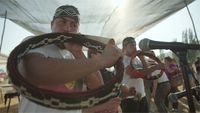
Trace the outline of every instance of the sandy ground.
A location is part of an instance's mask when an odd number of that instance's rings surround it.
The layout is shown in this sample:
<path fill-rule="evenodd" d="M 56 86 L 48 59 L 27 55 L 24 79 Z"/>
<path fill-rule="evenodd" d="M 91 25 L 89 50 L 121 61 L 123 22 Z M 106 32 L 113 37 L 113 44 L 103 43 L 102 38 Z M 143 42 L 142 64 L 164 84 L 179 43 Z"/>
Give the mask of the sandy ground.
<path fill-rule="evenodd" d="M 187 102 L 187 98 L 186 97 L 182 97 L 184 98 L 179 99 L 179 108 L 177 112 L 171 111 L 172 107 L 173 106 L 169 105 L 169 113 L 188 113 L 189 109 Z M 152 99 L 151 101 L 150 108 L 150 112 L 153 113 L 157 113 L 157 109 Z M 196 113 L 200 113 L 200 102 L 198 105 L 198 103 L 195 98 L 193 99 L 194 101 L 196 112 Z"/>
<path fill-rule="evenodd" d="M 9 87 L 5 87 L 7 88 L 1 88 L 0 91 L 0 113 L 7 113 L 8 99 L 6 105 L 5 105 L 4 101 L 5 103 L 4 99 L 4 95 L 6 92 L 10 92 L 14 91 L 13 88 Z M 10 108 L 8 113 L 18 113 L 18 104 L 19 102 L 17 97 L 12 99 L 11 100 Z"/>
<path fill-rule="evenodd" d="M 187 99 L 188 98 L 184 97 L 180 99 L 179 102 L 179 111 L 177 112 L 168 112 L 171 113 L 188 113 L 188 108 Z M 7 89 L 3 89 L 3 92 L 1 88 L 0 91 L 1 89 L 0 96 L 0 113 L 6 113 L 8 103 L 8 101 L 6 106 L 4 103 L 4 99 L 2 98 L 5 93 L 13 89 L 10 88 L 5 88 Z M 18 113 L 18 104 L 19 102 L 17 97 L 16 97 L 12 99 L 11 98 L 11 103 L 10 108 L 8 113 Z M 155 104 L 154 103 L 152 98 L 150 105 L 150 109 L 151 113 L 157 113 Z M 200 103 L 199 105 L 195 98 L 193 99 L 195 104 L 196 113 L 200 113 Z M 171 107 L 171 105 L 169 109 L 170 111 Z"/>

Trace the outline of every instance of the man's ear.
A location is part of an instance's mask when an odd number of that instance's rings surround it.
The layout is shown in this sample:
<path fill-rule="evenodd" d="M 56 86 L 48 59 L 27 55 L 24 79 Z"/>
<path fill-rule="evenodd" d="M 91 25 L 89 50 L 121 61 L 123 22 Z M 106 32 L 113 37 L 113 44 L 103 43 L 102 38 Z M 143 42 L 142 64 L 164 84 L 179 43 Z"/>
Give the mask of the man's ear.
<path fill-rule="evenodd" d="M 52 20 L 51 23 L 51 31 L 52 29 L 53 21 L 55 20 Z"/>
<path fill-rule="evenodd" d="M 122 50 L 125 54 L 126 50 L 126 47 L 122 47 Z"/>

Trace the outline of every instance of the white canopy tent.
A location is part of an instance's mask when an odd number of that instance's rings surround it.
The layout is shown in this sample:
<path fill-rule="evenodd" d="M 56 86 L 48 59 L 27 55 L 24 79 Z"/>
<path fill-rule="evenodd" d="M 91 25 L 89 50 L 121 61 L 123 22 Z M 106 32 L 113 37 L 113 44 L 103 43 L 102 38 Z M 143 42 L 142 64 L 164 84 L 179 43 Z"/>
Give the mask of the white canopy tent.
<path fill-rule="evenodd" d="M 51 32 L 50 27 L 50 23 L 52 19 L 55 9 L 59 6 L 65 4 L 70 4 L 75 6 L 79 9 L 80 13 L 80 32 L 84 34 L 94 35 L 112 38 L 114 38 L 117 43 L 121 42 L 125 36 L 132 36 L 136 37 L 153 26 L 160 22 L 167 17 L 173 14 L 186 6 L 186 3 L 189 4 L 195 0 L 120 0 L 61 0 L 0 0 L 0 17 L 3 18 L 5 17 L 5 12 L 7 12 L 7 16 L 6 18 L 19 25 L 36 35 L 43 33 Z M 117 3 L 122 2 L 119 4 Z"/>

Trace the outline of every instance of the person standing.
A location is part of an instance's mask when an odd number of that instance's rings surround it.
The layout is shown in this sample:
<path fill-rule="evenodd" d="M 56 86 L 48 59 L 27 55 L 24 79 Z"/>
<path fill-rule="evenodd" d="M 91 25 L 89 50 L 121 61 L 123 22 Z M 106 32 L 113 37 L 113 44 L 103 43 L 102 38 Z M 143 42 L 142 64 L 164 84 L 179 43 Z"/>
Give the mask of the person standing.
<path fill-rule="evenodd" d="M 136 91 L 137 92 L 141 94 L 141 99 L 134 99 L 134 96 L 129 96 L 122 100 L 121 104 L 122 112 L 126 113 L 137 112 L 145 112 L 145 113 L 149 112 L 149 109 L 147 100 L 144 87 L 144 83 L 142 78 L 133 78 L 129 76 L 126 72 L 127 68 L 127 66 L 129 66 L 131 60 L 131 56 L 135 54 L 136 54 L 136 42 L 134 38 L 132 37 L 127 37 L 123 40 L 122 45 L 123 43 L 123 51 L 125 55 L 124 54 L 123 61 L 125 70 L 123 79 L 122 83 L 127 85 L 130 88 L 134 87 Z M 137 59 L 134 59 L 134 65 L 138 67 L 142 67 L 142 66 L 141 62 Z"/>
<path fill-rule="evenodd" d="M 123 50 L 124 54 L 123 58 L 124 70 L 124 76 L 122 82 L 122 83 L 126 85 L 131 89 L 135 89 L 138 95 L 132 96 L 128 96 L 124 99 L 122 100 L 121 104 L 122 112 L 125 113 L 132 113 L 136 112 L 147 113 L 149 112 L 149 107 L 145 91 L 145 88 L 143 78 L 140 78 L 138 74 L 139 73 L 133 73 L 132 68 L 130 65 L 131 59 L 131 57 L 137 54 L 136 42 L 134 38 L 132 37 L 127 37 L 123 40 L 122 45 L 123 43 Z M 142 62 L 144 62 L 144 57 L 141 57 L 140 60 L 137 57 L 133 59 L 132 63 L 133 67 L 138 68 L 143 68 L 143 66 Z M 149 68 L 144 69 L 143 71 L 144 75 L 148 74 L 152 72 L 156 69 L 159 69 L 160 67 L 161 66 L 157 65 L 156 66 Z"/>
<path fill-rule="evenodd" d="M 149 107 L 147 99 L 145 90 L 144 81 L 142 77 L 140 76 L 144 76 L 143 77 L 150 74 L 151 73 L 156 70 L 161 69 L 161 65 L 164 65 L 162 64 L 158 64 L 154 66 L 150 67 L 147 67 L 147 66 L 144 56 L 140 56 L 136 57 L 132 59 L 133 56 L 135 56 L 137 53 L 136 42 L 134 38 L 132 37 L 127 37 L 122 41 L 124 56 L 123 55 L 124 72 L 124 76 L 122 82 L 124 84 L 130 89 L 134 89 L 137 92 L 135 96 L 128 96 L 124 99 L 122 99 L 121 106 L 122 112 L 125 113 L 148 113 L 149 111 Z M 136 70 L 140 69 L 141 71 L 139 72 Z M 135 68 L 134 70 L 132 67 L 132 66 Z M 131 58 L 132 60 L 131 62 Z"/>
<path fill-rule="evenodd" d="M 154 99 L 154 101 L 157 107 L 158 112 L 161 113 L 168 113 L 168 107 L 166 105 L 166 100 L 168 99 L 168 95 L 170 92 L 171 86 L 168 78 L 165 72 L 163 72 L 162 76 L 159 78 L 153 81 L 153 85 L 151 86 L 153 86 L 151 95 Z M 152 74 L 156 74 L 160 73 L 160 70 L 157 70 L 152 73 Z"/>
<path fill-rule="evenodd" d="M 171 86 L 170 94 L 171 93 L 179 92 L 178 86 L 176 85 L 172 85 L 178 83 L 179 81 L 173 78 L 173 76 L 177 76 L 175 75 L 180 73 L 180 71 L 176 62 L 174 58 L 173 60 L 172 58 L 168 56 L 169 57 L 165 57 L 164 59 L 165 65 L 165 71 L 170 82 Z M 178 100 L 177 102 L 173 102 L 172 105 L 172 111 L 178 111 L 178 104 L 179 106 Z M 166 105 L 169 106 L 169 102 L 167 101 L 166 100 Z"/>
<path fill-rule="evenodd" d="M 19 71 L 24 78 L 30 83 L 39 87 L 46 88 L 53 91 L 69 92 L 78 91 L 83 91 L 83 84 L 86 84 L 88 89 L 94 89 L 99 87 L 103 85 L 102 78 L 98 71 L 98 70 L 112 66 L 122 55 L 121 50 L 114 45 L 112 40 L 106 46 L 102 54 L 99 55 L 94 58 L 87 59 L 83 53 L 82 48 L 79 44 L 68 42 L 60 44 L 52 44 L 45 46 L 40 47 L 32 50 L 26 55 L 21 60 L 18 65 Z M 19 113 L 96 113 L 100 112 L 103 113 L 108 111 L 111 113 L 115 113 L 117 112 L 121 102 L 121 99 L 118 97 L 113 98 L 108 101 L 104 103 L 90 108 L 73 110 L 60 110 L 52 108 L 42 106 L 29 100 L 25 97 L 21 96 L 20 106 L 19 109 Z M 52 32 L 57 33 L 79 33 L 79 12 L 77 8 L 71 5 L 62 5 L 56 9 L 53 19 L 51 22 L 51 28 Z"/>
<path fill-rule="evenodd" d="M 200 57 L 197 57 L 197 60 L 195 61 L 196 75 L 197 80 L 200 84 Z"/>

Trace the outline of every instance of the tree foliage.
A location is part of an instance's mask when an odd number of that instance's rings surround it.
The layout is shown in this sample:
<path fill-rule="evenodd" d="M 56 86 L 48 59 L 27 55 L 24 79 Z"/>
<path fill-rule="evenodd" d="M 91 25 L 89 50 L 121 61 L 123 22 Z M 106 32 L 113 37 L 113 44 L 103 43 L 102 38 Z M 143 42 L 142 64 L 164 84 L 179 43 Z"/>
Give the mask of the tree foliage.
<path fill-rule="evenodd" d="M 199 42 L 193 33 L 191 29 L 186 29 L 186 30 L 182 32 L 182 41 L 183 43 L 192 44 L 199 44 Z M 200 50 L 188 50 L 187 55 L 188 63 L 193 64 L 194 64 L 195 61 L 198 56 L 200 56 Z M 171 52 L 169 53 L 164 53 L 163 50 L 160 50 L 160 54 L 159 58 L 162 59 L 167 56 L 169 56 L 169 55 L 173 58 L 177 61 L 179 61 L 177 55 L 175 53 Z M 177 41 L 177 39 L 174 40 Z M 167 55 L 165 54 L 169 54 Z"/>
<path fill-rule="evenodd" d="M 183 43 L 192 44 L 198 44 L 199 41 L 196 39 L 191 29 L 186 29 L 186 30 L 182 32 L 182 41 Z M 188 50 L 187 56 L 188 62 L 189 63 L 193 64 L 195 61 L 198 55 L 199 56 L 200 55 L 200 51 L 198 50 Z"/>

